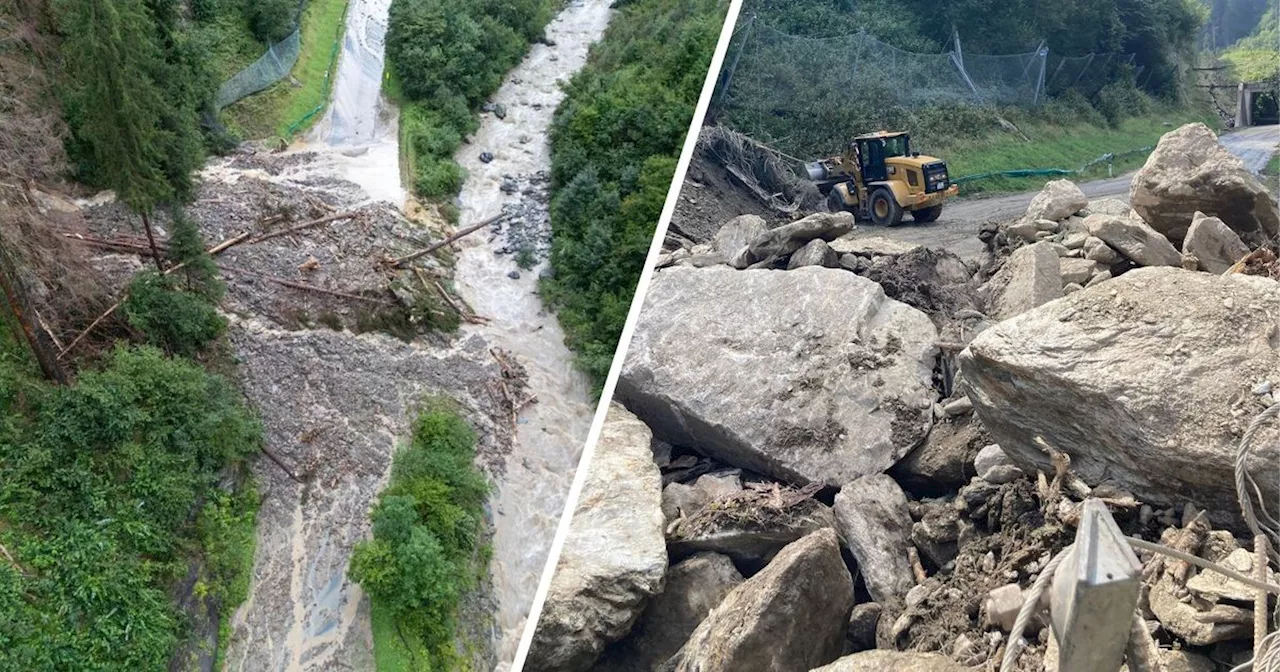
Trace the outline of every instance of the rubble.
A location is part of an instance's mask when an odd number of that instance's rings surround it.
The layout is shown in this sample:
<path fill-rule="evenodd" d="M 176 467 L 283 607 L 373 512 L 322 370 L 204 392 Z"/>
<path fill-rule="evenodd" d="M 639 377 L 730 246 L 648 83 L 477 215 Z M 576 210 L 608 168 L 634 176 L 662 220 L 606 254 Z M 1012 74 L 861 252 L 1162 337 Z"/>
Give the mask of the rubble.
<path fill-rule="evenodd" d="M 820 266 L 830 268 L 835 268 L 839 265 L 836 253 L 830 248 L 826 242 L 820 239 L 813 239 L 791 255 L 787 265 L 787 271 L 806 266 Z"/>
<path fill-rule="evenodd" d="M 1182 249 L 1184 255 L 1189 255 L 1197 260 L 1199 269 L 1220 275 L 1249 253 L 1249 249 L 1235 232 L 1225 225 L 1219 218 L 1207 216 L 1197 210 L 1185 238 Z"/>
<path fill-rule="evenodd" d="M 1137 264 L 1143 266 L 1181 266 L 1181 255 L 1168 239 L 1139 219 L 1124 218 L 1108 215 L 1090 215 L 1085 221 L 1089 233 Z"/>

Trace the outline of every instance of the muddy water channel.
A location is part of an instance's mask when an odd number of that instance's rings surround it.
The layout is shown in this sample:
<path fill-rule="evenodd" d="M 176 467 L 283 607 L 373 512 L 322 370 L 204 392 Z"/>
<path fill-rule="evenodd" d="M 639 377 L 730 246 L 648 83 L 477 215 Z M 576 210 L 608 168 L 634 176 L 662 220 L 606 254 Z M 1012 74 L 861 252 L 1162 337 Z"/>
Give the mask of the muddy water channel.
<path fill-rule="evenodd" d="M 456 281 L 463 298 L 479 313 L 492 321 L 471 329 L 496 346 L 513 353 L 528 371 L 530 391 L 537 395 L 537 402 L 523 409 L 518 419 L 515 442 L 493 504 L 495 528 L 491 569 L 497 603 L 496 628 L 498 660 L 510 661 L 513 657 L 590 426 L 594 403 L 589 383 L 576 369 L 555 316 L 546 310 L 537 294 L 537 277 L 546 264 L 545 259 L 532 269 L 518 270 L 513 255 L 497 254 L 509 245 L 508 228 L 496 235 L 471 237 L 457 260 Z M 611 16 L 610 0 L 575 0 L 547 27 L 548 44 L 535 44 L 526 59 L 510 73 L 491 101 L 505 113 L 487 115 L 473 141 L 455 156 L 470 174 L 460 196 L 463 228 L 498 214 L 511 205 L 523 201 L 526 220 L 531 218 L 528 208 L 546 210 L 545 196 L 504 192 L 503 182 L 522 184 L 550 167 L 549 131 L 554 112 L 564 95 L 559 87 L 584 65 L 589 46 L 601 37 Z M 480 158 L 482 152 L 492 153 L 492 161 L 485 163 Z"/>
<path fill-rule="evenodd" d="M 547 135 L 563 84 L 584 64 L 588 49 L 608 25 L 610 0 L 572 0 L 547 29 L 548 43 L 534 45 L 524 62 L 511 72 L 491 102 L 502 112 L 485 114 L 479 131 L 456 157 L 470 173 L 460 198 L 462 228 L 505 211 L 524 224 L 507 223 L 462 239 L 454 273 L 458 293 L 486 323 L 465 326 L 457 337 L 427 336 L 405 343 L 379 333 L 358 334 L 296 324 L 294 309 L 318 313 L 312 297 L 298 297 L 281 311 L 261 282 L 231 284 L 231 336 L 246 392 L 261 409 L 271 455 L 254 467 L 262 497 L 256 554 L 249 597 L 232 618 L 225 668 L 246 671 L 373 669 L 368 599 L 345 575 L 353 546 L 369 534 L 368 512 L 387 479 L 395 446 L 407 436 L 415 405 L 426 395 L 442 394 L 458 401 L 480 433 L 479 462 L 497 477 L 490 505 L 493 523 L 491 656 L 502 668 L 514 655 L 589 426 L 595 402 L 588 381 L 575 369 L 556 317 L 545 309 L 536 291 L 549 243 L 545 178 L 551 164 Z M 235 234 L 234 228 L 260 218 L 263 207 L 287 208 L 311 218 L 328 210 L 360 209 L 361 218 L 227 254 L 226 261 L 281 275 L 304 264 L 318 267 L 309 282 L 350 289 L 386 286 L 369 260 L 404 254 L 420 246 L 425 233 L 398 215 L 405 202 L 398 157 L 396 110 L 382 98 L 383 49 L 389 0 L 352 0 L 332 100 L 321 122 L 286 153 L 222 159 L 206 168 L 198 210 L 206 238 L 220 240 Z M 497 348 L 524 368 L 535 402 L 520 408 L 512 435 L 509 415 L 496 403 L 491 386 L 501 373 L 489 350 Z M 530 269 L 517 269 L 509 237 L 514 230 L 545 257 Z M 492 162 L 480 162 L 480 152 L 492 153 Z"/>

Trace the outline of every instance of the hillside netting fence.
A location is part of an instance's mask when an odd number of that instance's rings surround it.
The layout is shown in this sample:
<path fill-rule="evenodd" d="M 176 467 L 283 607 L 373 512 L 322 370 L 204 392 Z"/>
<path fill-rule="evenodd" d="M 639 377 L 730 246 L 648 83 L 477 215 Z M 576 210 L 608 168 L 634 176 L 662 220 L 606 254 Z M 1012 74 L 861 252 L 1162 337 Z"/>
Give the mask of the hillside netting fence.
<path fill-rule="evenodd" d="M 294 14 L 294 30 L 286 37 L 269 47 L 261 57 L 222 83 L 215 97 L 216 108 L 220 110 L 248 96 L 263 90 L 289 75 L 299 56 L 301 44 L 301 16 L 306 0 L 300 0 Z"/>
<path fill-rule="evenodd" d="M 759 24 L 746 26 L 721 84 L 719 107 L 782 112 L 807 112 L 844 106 L 893 105 L 911 108 L 947 102 L 1026 106 L 1041 104 L 1050 96 L 1072 89 L 1091 96 L 1116 77 L 1122 66 L 1134 64 L 1133 54 L 1094 54 L 1076 57 L 1055 57 L 1044 45 L 1032 52 L 1002 55 L 963 54 L 957 39 L 950 50 L 940 53 L 917 53 L 899 49 L 865 33 L 826 38 L 792 36 Z"/>

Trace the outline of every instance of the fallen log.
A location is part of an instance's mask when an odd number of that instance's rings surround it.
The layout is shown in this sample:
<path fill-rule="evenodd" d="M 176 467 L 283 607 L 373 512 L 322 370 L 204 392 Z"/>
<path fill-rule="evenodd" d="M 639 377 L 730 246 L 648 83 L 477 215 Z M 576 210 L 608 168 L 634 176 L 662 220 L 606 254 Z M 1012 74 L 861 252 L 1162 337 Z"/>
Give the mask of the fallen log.
<path fill-rule="evenodd" d="M 259 236 L 248 240 L 245 244 L 256 244 L 279 237 L 288 235 L 313 227 L 339 220 L 353 218 L 359 214 L 355 211 L 345 211 L 347 212 L 338 213 L 313 220 L 291 227 Z"/>
<path fill-rule="evenodd" d="M 304 283 L 228 266 L 218 263 L 218 268 L 226 272 L 258 278 L 284 286 L 301 290 L 326 294 L 343 298 L 382 305 L 393 306 L 392 302 L 377 298 L 353 294 L 336 290 L 332 290 Z"/>
<path fill-rule="evenodd" d="M 124 304 L 130 294 L 126 291 L 116 303 L 111 306 L 78 335 L 58 354 L 57 359 L 61 360 L 69 352 L 90 333 Z M 168 275 L 181 269 L 185 266 L 185 263 L 181 263 L 163 271 L 162 275 Z"/>
<path fill-rule="evenodd" d="M 423 249 L 405 256 L 393 260 L 391 266 L 397 267 L 427 255 L 444 246 L 452 243 L 461 238 L 485 227 L 493 224 L 505 218 L 505 215 L 497 215 L 465 229 L 461 230 L 442 240 Z"/>

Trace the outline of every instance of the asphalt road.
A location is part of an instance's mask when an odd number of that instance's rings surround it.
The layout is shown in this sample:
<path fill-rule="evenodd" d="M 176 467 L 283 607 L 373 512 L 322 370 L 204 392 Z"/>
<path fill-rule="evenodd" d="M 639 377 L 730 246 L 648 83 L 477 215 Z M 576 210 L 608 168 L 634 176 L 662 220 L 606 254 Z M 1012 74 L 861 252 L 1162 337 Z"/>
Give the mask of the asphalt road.
<path fill-rule="evenodd" d="M 886 229 L 862 223 L 852 237 L 881 236 L 904 242 L 945 248 L 965 258 L 975 258 L 983 247 L 977 236 L 977 231 L 983 222 L 1013 220 L 1023 215 L 1036 191 L 983 198 L 961 199 L 947 203 L 940 219 L 935 223 L 918 225 L 906 219 L 900 226 Z M 1265 167 L 1280 141 L 1280 126 L 1271 125 L 1249 128 L 1220 136 L 1220 143 L 1243 160 L 1251 170 L 1258 171 Z M 1128 202 L 1129 190 L 1134 172 L 1115 177 L 1078 184 L 1090 199 L 1112 197 Z"/>

